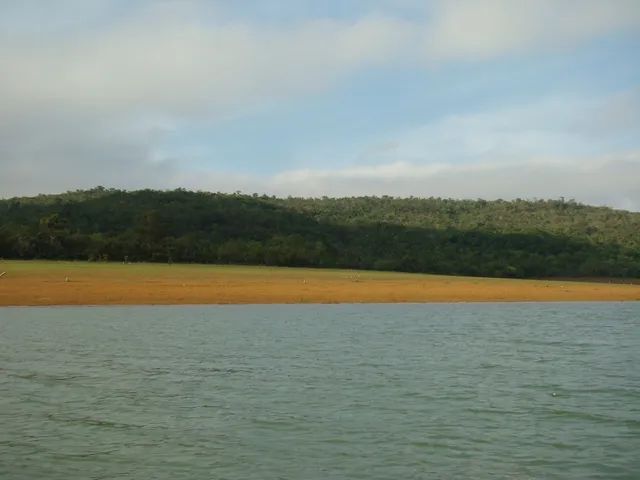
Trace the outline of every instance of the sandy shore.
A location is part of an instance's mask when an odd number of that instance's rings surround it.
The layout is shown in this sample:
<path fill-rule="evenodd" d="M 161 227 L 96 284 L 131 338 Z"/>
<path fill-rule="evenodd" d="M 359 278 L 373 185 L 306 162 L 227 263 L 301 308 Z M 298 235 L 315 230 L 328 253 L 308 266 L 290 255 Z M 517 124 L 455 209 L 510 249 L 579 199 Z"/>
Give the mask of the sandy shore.
<path fill-rule="evenodd" d="M 0 261 L 0 273 L 6 272 L 0 279 L 0 306 L 59 305 L 205 304 L 333 303 L 459 302 L 568 301 L 640 301 L 640 285 L 562 281 L 493 279 L 379 272 L 234 266 L 141 264 L 106 264 L 79 262 Z"/>

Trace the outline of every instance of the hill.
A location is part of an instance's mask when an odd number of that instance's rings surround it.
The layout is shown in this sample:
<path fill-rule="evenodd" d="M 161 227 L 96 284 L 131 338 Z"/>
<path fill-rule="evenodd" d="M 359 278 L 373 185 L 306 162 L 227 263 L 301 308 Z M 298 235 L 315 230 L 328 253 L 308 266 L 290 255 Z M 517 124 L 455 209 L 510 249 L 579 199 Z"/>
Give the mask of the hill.
<path fill-rule="evenodd" d="M 53 259 L 254 264 L 262 265 L 334 267 L 499 277 L 640 277 L 640 213 L 588 206 L 562 200 L 516 201 L 498 201 L 375 197 L 304 199 L 200 192 L 143 190 L 130 192 L 99 187 L 91 190 L 0 200 L 0 257 L 22 259 Z"/>

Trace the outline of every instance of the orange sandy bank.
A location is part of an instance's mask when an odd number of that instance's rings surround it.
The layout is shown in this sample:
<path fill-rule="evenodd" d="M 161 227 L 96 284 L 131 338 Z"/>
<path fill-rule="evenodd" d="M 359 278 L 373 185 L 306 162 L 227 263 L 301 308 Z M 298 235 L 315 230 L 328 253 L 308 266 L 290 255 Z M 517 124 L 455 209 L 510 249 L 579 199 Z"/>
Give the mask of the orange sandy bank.
<path fill-rule="evenodd" d="M 0 273 L 7 272 L 0 279 L 0 306 L 53 305 L 178 304 L 252 304 L 275 303 L 372 303 L 427 302 L 530 301 L 640 301 L 640 285 L 555 281 L 516 280 L 337 270 L 228 266 L 136 264 L 130 265 L 75 262 L 2 261 L 0 265 Z"/>

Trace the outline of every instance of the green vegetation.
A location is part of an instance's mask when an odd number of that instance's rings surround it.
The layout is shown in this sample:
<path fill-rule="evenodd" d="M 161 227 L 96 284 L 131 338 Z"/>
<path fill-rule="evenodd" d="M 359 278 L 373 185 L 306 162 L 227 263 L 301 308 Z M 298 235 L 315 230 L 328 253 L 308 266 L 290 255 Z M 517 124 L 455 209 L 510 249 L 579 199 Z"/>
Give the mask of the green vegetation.
<path fill-rule="evenodd" d="M 378 197 L 303 199 L 196 192 L 181 190 L 163 192 L 148 190 L 129 192 L 98 187 L 92 190 L 0 200 L 0 257 L 22 259 L 65 259 L 127 261 L 222 263 L 292 266 L 334 267 L 497 277 L 551 277 L 555 276 L 640 277 L 640 214 L 578 204 L 572 201 L 482 201 Z"/>

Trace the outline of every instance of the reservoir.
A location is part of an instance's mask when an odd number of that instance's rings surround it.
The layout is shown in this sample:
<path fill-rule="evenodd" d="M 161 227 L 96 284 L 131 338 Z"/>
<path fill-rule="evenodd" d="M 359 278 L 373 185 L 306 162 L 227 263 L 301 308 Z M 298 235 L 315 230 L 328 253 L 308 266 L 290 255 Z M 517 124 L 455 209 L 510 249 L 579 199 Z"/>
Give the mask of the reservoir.
<path fill-rule="evenodd" d="M 527 303 L 344 305 L 0 308 L 0 478 L 5 479 L 299 479 L 538 479 L 639 478 L 640 458 L 640 302 L 621 303 Z"/>

